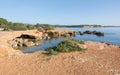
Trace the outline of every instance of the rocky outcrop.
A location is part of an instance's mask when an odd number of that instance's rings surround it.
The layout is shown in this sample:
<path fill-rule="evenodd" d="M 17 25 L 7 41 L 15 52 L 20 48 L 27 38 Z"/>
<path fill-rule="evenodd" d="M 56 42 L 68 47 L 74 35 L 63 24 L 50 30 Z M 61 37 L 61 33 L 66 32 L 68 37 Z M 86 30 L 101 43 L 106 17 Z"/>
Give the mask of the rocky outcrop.
<path fill-rule="evenodd" d="M 21 34 L 20 36 L 16 37 L 13 39 L 9 41 L 10 45 L 14 48 L 17 49 L 21 47 L 32 47 L 30 46 L 40 45 L 41 44 L 41 40 L 46 40 L 55 38 L 64 37 L 69 37 L 74 36 L 77 34 L 73 31 L 63 31 L 59 30 L 61 31 L 54 30 L 50 30 L 48 31 L 37 31 L 34 33 L 29 33 Z"/>
<path fill-rule="evenodd" d="M 102 32 L 92 31 L 88 31 L 88 30 L 84 32 L 80 32 L 79 31 L 80 35 L 91 34 L 98 36 L 104 36 L 104 33 Z"/>
<path fill-rule="evenodd" d="M 15 38 L 9 42 L 12 47 L 16 49 L 20 47 L 28 47 L 36 45 L 40 45 L 40 39 L 32 35 L 24 34 L 23 34 L 20 36 Z"/>
<path fill-rule="evenodd" d="M 13 55 L 17 55 L 21 54 L 19 55 L 24 54 L 17 48 L 20 47 L 26 46 L 24 47 L 28 46 L 27 47 L 36 45 L 40 45 L 41 44 L 41 40 L 44 39 L 52 39 L 48 36 L 48 32 L 54 32 L 52 33 L 56 32 L 58 34 L 65 33 L 69 33 L 69 31 L 71 35 L 72 33 L 72 35 L 76 33 L 75 32 L 71 30 L 48 30 L 46 31 L 42 30 L 44 31 L 32 30 L 28 30 L 26 31 L 12 31 L 6 32 L 8 31 L 4 32 L 0 32 L 0 40 L 1 38 L 0 43 L 0 56 L 4 56 L 9 55 L 7 56 L 11 55 L 9 56 Z M 17 49 L 19 50 L 16 50 Z"/>
<path fill-rule="evenodd" d="M 95 35 L 100 36 L 104 36 L 104 33 L 100 32 L 96 32 Z"/>
<path fill-rule="evenodd" d="M 77 35 L 76 34 L 76 32 L 74 31 L 50 31 L 45 34 L 47 34 L 49 39 L 52 38 L 67 37 L 69 37 Z"/>

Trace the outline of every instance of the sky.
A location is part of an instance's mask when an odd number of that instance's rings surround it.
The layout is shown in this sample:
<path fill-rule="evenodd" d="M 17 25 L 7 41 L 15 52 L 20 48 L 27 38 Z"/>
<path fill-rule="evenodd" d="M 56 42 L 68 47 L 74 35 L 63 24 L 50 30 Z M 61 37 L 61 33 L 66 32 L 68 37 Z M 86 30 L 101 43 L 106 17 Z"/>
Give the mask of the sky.
<path fill-rule="evenodd" d="M 120 25 L 120 0 L 0 0 L 0 17 L 4 18 L 10 21 L 15 22 L 29 23 L 34 24 L 39 23 L 44 24 L 63 24 L 67 25 L 86 24 L 92 24 L 109 25 Z"/>

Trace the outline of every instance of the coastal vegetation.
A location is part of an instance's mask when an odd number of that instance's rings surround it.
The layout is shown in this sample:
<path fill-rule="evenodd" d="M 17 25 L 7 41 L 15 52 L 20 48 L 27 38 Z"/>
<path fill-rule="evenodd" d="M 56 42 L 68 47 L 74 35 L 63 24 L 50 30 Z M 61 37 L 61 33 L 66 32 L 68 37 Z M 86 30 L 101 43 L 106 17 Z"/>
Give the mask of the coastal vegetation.
<path fill-rule="evenodd" d="M 14 30 L 18 31 L 19 30 L 29 30 L 36 29 L 41 30 L 39 29 L 43 30 L 41 29 L 48 30 L 53 30 L 54 28 L 55 27 L 49 24 L 32 24 L 18 23 L 19 22 L 16 23 L 10 22 L 3 18 L 0 18 L 0 28 L 3 28 L 3 31 Z"/>
<path fill-rule="evenodd" d="M 46 50 L 47 51 L 49 55 L 55 55 L 59 53 L 66 52 L 79 51 L 81 51 L 86 50 L 86 46 L 84 42 L 85 41 L 80 40 L 76 40 L 71 39 L 63 41 L 62 42 L 58 44 L 58 46 L 53 47 Z"/>
<path fill-rule="evenodd" d="M 77 27 L 86 28 L 90 28 L 103 27 L 119 27 L 117 26 L 104 26 L 95 24 L 93 25 L 88 24 L 74 25 L 58 25 L 44 24 L 38 24 L 40 23 L 34 24 L 28 24 L 17 22 L 11 22 L 6 19 L 2 18 L 0 18 L 0 30 L 6 31 L 15 30 L 15 31 L 22 30 L 29 30 L 36 29 L 40 31 L 45 30 L 54 30 L 54 28 L 59 27 Z"/>

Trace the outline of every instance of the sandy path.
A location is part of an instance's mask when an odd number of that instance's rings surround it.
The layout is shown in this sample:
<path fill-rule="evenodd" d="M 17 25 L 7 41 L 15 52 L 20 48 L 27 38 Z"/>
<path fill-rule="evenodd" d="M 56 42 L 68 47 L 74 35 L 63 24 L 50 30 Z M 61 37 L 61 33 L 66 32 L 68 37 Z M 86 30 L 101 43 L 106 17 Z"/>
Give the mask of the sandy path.
<path fill-rule="evenodd" d="M 88 48 L 89 49 L 83 52 L 76 52 L 66 53 L 62 53 L 58 55 L 52 56 L 48 56 L 44 54 L 46 52 L 38 52 L 30 54 L 20 55 L 11 56 L 1 57 L 0 60 L 0 75 L 120 75 L 120 48 L 117 46 L 112 46 L 114 45 L 107 46 L 106 44 L 102 43 L 91 42 L 87 42 L 86 44 Z"/>

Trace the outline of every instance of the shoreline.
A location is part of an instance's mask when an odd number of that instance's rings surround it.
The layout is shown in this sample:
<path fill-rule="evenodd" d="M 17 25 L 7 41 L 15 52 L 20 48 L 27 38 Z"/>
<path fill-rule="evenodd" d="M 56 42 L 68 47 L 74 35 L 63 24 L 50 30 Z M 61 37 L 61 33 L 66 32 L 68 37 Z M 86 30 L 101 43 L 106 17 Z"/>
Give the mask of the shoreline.
<path fill-rule="evenodd" d="M 1 38 L 0 43 L 0 56 L 13 55 L 19 54 L 17 55 L 22 54 L 24 54 L 19 50 L 17 50 L 13 48 L 12 47 L 9 43 L 9 41 L 10 41 L 16 38 L 17 37 L 21 36 L 22 34 L 26 34 L 41 38 L 42 38 L 45 33 L 43 32 L 39 32 L 36 30 L 29 30 L 25 31 L 8 31 L 10 32 L 4 31 L 0 32 L 0 37 L 1 35 L 0 40 Z M 62 33 L 68 33 L 68 32 L 72 33 L 75 31 L 69 30 L 49 30 L 47 33 L 49 32 L 61 34 Z"/>
<path fill-rule="evenodd" d="M 0 42 L 0 56 L 5 56 L 11 54 L 9 55 L 23 54 L 21 50 L 17 50 L 13 48 L 12 49 L 12 45 L 11 47 L 10 44 L 8 42 L 16 37 L 20 36 L 22 34 L 27 34 L 37 36 L 41 36 L 44 34 L 41 32 L 37 32 L 37 30 L 29 30 L 25 31 L 8 31 L 10 32 L 4 31 L 0 32 L 0 36 L 3 36 L 1 37 L 0 38 L 3 40 L 0 40 L 1 44 Z M 58 32 L 58 33 L 67 32 L 72 32 L 72 30 L 52 30 L 53 33 Z M 109 43 L 105 42 L 97 42 L 99 43 L 104 43 L 108 45 L 108 46 L 111 45 L 120 47 L 119 45 Z M 95 42 L 97 41 L 84 41 L 87 42 Z"/>
<path fill-rule="evenodd" d="M 18 55 L 7 56 L 0 58 L 0 73 L 3 73 L 0 75 L 18 75 L 16 74 L 25 75 L 57 75 L 84 75 L 99 75 L 103 74 L 108 75 L 115 75 L 119 74 L 120 70 L 120 52 L 120 48 L 117 47 L 119 46 L 109 45 L 108 47 L 108 45 L 104 43 L 94 42 L 89 41 L 85 43 L 87 45 L 88 49 L 82 52 L 83 51 L 79 52 L 77 51 L 75 52 L 61 53 L 57 55 L 53 55 L 51 56 L 45 55 L 45 51 L 39 51 L 34 53 Z"/>
<path fill-rule="evenodd" d="M 109 44 L 104 42 L 100 42 L 86 41 L 85 44 L 87 46 L 87 50 L 83 51 L 77 51 L 73 52 L 61 53 L 57 55 L 50 55 L 52 56 L 46 55 L 46 51 L 39 51 L 32 53 L 23 54 L 21 51 L 17 50 L 15 50 L 9 45 L 7 40 L 10 40 L 18 36 L 20 36 L 20 34 L 25 33 L 33 34 L 32 31 L 18 31 L 16 32 L 8 32 L 5 34 L 2 32 L 3 34 L 0 34 L 1 36 L 0 45 L 0 56 L 1 54 L 0 61 L 0 71 L 1 75 L 38 75 L 42 74 L 40 75 L 84 75 L 103 75 L 101 74 L 108 75 L 116 75 L 120 73 L 120 46 Z M 5 51 L 6 48 L 6 53 Z M 3 35 L 4 34 L 4 36 L 1 35 Z"/>

